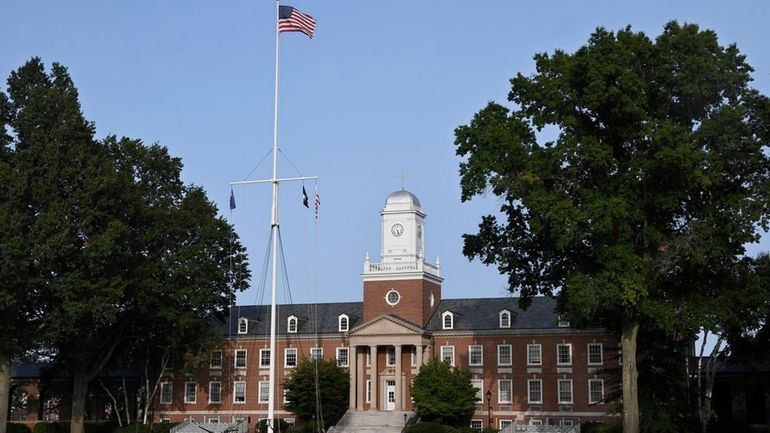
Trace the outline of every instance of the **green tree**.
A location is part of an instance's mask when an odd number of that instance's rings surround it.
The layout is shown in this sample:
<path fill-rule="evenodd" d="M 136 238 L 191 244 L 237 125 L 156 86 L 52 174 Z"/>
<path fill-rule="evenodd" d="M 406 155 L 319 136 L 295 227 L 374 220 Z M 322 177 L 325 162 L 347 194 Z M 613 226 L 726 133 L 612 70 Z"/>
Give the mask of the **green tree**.
<path fill-rule="evenodd" d="M 475 115 L 470 124 L 456 128 L 457 154 L 466 158 L 460 165 L 463 202 L 490 191 L 501 199 L 501 222 L 496 215 L 483 216 L 478 233 L 464 235 L 464 254 L 496 267 L 509 278 L 510 291 L 520 290 L 523 308 L 534 295 L 559 293 L 562 310 L 575 322 L 603 317 L 620 332 L 623 357 L 622 379 L 624 432 L 639 432 L 639 408 L 637 396 L 636 341 L 641 322 L 674 329 L 689 301 L 709 289 L 738 264 L 746 243 L 758 241 L 757 227 L 768 228 L 770 164 L 766 147 L 770 139 L 770 100 L 749 87 L 751 68 L 735 46 L 720 47 L 715 33 L 671 21 L 655 41 L 628 28 L 614 33 L 599 28 L 585 45 L 572 54 L 561 51 L 535 55 L 537 70 L 530 78 L 519 74 L 513 79 L 508 99 L 516 105 L 511 109 L 492 103 Z"/>
<path fill-rule="evenodd" d="M 73 374 L 71 433 L 82 433 L 88 383 L 119 353 L 127 353 L 144 339 L 157 340 L 163 332 L 186 336 L 185 345 L 194 346 L 196 331 L 212 325 L 212 320 L 222 320 L 232 299 L 232 291 L 245 288 L 249 273 L 234 273 L 246 263 L 246 256 L 231 226 L 217 216 L 217 210 L 199 187 L 184 185 L 180 179 L 182 164 L 159 145 L 145 146 L 138 140 L 110 137 L 96 141 L 93 126 L 81 114 L 77 91 L 64 66 L 54 64 L 49 75 L 39 58 L 31 60 L 8 78 L 7 126 L 12 131 L 10 144 L 5 149 L 8 169 L 0 173 L 13 183 L 13 211 L 24 216 L 16 226 L 21 235 L 15 260 L 26 265 L 18 281 L 28 281 L 38 300 L 37 308 L 44 317 L 38 336 L 53 353 L 53 358 Z"/>
<path fill-rule="evenodd" d="M 472 386 L 470 381 L 471 377 L 469 372 L 455 368 L 437 358 L 433 358 L 421 366 L 418 374 L 415 378 L 411 388 L 411 393 L 421 417 L 424 420 L 454 426 L 466 425 L 475 409 L 475 397 L 478 390 Z"/>
<path fill-rule="evenodd" d="M 325 428 L 336 423 L 343 414 L 348 406 L 349 390 L 349 374 L 346 369 L 338 366 L 334 360 L 305 358 L 292 371 L 290 377 L 282 383 L 286 393 L 285 398 L 288 402 L 285 407 L 304 422 L 314 421 Z"/>

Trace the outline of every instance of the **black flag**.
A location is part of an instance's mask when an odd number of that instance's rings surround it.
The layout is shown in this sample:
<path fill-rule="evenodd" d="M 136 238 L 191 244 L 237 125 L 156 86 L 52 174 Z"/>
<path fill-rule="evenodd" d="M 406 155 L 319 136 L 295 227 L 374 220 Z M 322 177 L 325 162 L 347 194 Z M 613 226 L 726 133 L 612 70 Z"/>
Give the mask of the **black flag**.
<path fill-rule="evenodd" d="M 303 185 L 302 190 L 302 195 L 303 205 L 307 208 L 309 208 L 308 197 L 305 189 Z"/>

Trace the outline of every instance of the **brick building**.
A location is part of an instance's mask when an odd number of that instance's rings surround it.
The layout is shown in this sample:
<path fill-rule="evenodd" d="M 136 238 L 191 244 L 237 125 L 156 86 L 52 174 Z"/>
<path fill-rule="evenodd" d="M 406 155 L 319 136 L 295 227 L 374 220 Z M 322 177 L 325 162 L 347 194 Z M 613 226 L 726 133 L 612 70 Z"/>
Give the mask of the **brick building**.
<path fill-rule="evenodd" d="M 409 386 L 424 361 L 434 356 L 471 372 L 473 384 L 479 389 L 472 427 L 487 427 L 490 412 L 494 428 L 502 428 L 511 423 L 572 425 L 585 420 L 607 420 L 615 405 L 605 402 L 618 385 L 609 382 L 604 370 L 619 367 L 617 338 L 598 328 L 578 329 L 559 319 L 552 298 L 536 298 L 528 310 L 518 309 L 518 298 L 441 299 L 441 264 L 425 262 L 424 225 L 425 215 L 416 196 L 403 190 L 390 194 L 381 213 L 381 261 L 375 263 L 366 258 L 363 271 L 363 298 L 360 302 L 283 305 L 278 307 L 277 375 L 275 395 L 281 403 L 281 382 L 302 358 L 316 356 L 334 359 L 350 373 L 349 411 L 409 411 L 413 409 Z M 163 380 L 154 413 L 155 421 L 229 422 L 236 419 L 248 419 L 251 426 L 266 416 L 268 399 L 268 368 L 270 363 L 269 306 L 237 306 L 225 331 L 229 333 L 229 348 L 214 353 L 209 367 L 195 377 L 170 372 Z M 279 407 L 276 415 L 292 423 L 293 415 Z"/>

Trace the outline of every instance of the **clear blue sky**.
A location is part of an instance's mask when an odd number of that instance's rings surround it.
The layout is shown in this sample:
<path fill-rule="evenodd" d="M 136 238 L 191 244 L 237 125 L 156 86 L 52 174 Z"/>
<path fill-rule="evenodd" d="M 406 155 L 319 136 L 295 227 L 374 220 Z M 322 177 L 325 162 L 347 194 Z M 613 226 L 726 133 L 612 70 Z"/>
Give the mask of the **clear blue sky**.
<path fill-rule="evenodd" d="M 300 205 L 300 184 L 282 186 L 282 222 L 293 302 L 360 301 L 362 261 L 367 250 L 375 261 L 379 254 L 379 213 L 388 194 L 401 188 L 400 172 L 412 174 L 405 187 L 419 197 L 426 212 L 426 252 L 430 261 L 441 258 L 444 298 L 504 296 L 506 282 L 495 270 L 461 256 L 461 234 L 474 231 L 482 214 L 496 211 L 495 197 L 460 204 L 458 163 L 453 144 L 453 130 L 491 100 L 505 102 L 511 76 L 533 73 L 533 54 L 561 49 L 575 51 L 598 25 L 614 31 L 627 25 L 655 37 L 667 21 L 691 22 L 716 31 L 722 44 L 736 43 L 754 68 L 755 88 L 770 95 L 770 1 L 725 1 L 436 1 L 432 2 L 327 0 L 287 2 L 319 20 L 314 40 L 297 33 L 282 35 L 280 116 L 281 176 L 317 175 L 322 204 L 318 222 Z M 228 215 L 229 182 L 244 179 L 270 149 L 272 141 L 275 2 L 268 0 L 101 1 L 1 0 L 0 11 L 0 73 L 4 78 L 32 56 L 67 66 L 80 92 L 82 108 L 87 118 L 95 122 L 98 136 L 117 134 L 159 143 L 184 160 L 184 180 L 202 186 L 236 227 L 249 250 L 256 286 L 264 257 L 269 221 L 269 186 L 236 187 L 237 210 Z M 248 178 L 259 179 L 270 177 L 269 157 Z M 261 302 L 253 288 L 239 297 L 241 303 Z M 770 235 L 750 251 L 770 250 Z"/>

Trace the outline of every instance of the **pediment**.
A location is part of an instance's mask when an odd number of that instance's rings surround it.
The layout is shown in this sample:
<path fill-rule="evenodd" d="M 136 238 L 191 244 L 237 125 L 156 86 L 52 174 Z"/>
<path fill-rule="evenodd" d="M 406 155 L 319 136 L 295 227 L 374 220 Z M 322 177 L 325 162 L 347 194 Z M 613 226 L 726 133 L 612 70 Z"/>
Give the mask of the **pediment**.
<path fill-rule="evenodd" d="M 380 336 L 387 335 L 421 335 L 425 333 L 423 329 L 411 323 L 391 315 L 382 315 L 374 319 L 360 325 L 351 330 L 350 337 Z"/>

